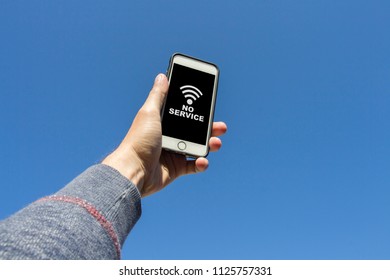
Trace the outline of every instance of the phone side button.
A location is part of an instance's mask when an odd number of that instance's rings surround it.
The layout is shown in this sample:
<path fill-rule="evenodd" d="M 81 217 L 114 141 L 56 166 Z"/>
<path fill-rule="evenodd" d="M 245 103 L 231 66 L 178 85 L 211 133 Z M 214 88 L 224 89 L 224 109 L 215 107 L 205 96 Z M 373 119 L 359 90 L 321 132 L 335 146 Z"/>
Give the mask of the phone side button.
<path fill-rule="evenodd" d="M 182 141 L 180 141 L 177 145 L 177 147 L 181 150 L 185 150 L 186 148 L 186 143 Z"/>

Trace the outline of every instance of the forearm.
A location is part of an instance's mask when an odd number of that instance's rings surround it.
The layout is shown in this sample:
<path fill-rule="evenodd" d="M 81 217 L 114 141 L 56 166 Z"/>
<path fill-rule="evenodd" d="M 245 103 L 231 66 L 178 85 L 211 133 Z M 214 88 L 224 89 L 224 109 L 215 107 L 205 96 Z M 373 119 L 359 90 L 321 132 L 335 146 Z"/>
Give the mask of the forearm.
<path fill-rule="evenodd" d="M 120 259 L 120 249 L 130 231 L 141 215 L 141 207 L 140 196 L 136 186 L 114 169 L 103 164 L 99 164 L 89 168 L 53 196 L 49 196 L 37 201 L 0 223 L 0 259 Z"/>

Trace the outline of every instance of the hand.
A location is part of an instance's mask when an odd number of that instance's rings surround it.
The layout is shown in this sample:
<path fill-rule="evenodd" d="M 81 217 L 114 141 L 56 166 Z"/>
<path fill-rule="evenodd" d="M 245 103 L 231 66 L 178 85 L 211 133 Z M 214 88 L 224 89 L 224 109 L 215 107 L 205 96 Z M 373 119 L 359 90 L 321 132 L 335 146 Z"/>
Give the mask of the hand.
<path fill-rule="evenodd" d="M 168 89 L 168 82 L 165 75 L 160 74 L 156 77 L 154 85 L 146 101 L 137 114 L 127 134 L 120 145 L 114 152 L 104 159 L 102 163 L 110 166 L 116 169 L 135 184 L 143 197 L 150 195 L 162 189 L 179 176 L 193 173 L 202 172 L 206 170 L 209 164 L 207 159 L 202 157 L 192 160 L 188 160 L 185 156 L 162 150 L 162 137 L 161 118 L 160 114 Z M 214 122 L 212 130 L 212 136 L 209 141 L 210 152 L 218 151 L 222 144 L 221 140 L 217 137 L 222 135 L 226 132 L 227 128 L 226 124 L 222 122 Z"/>

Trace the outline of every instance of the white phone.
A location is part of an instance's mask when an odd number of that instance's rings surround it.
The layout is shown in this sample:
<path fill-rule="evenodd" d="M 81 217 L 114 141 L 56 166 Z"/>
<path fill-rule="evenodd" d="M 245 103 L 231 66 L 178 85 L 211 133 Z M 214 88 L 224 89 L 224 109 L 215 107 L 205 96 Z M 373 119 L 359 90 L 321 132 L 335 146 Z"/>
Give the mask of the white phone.
<path fill-rule="evenodd" d="M 169 89 L 162 114 L 162 148 L 192 157 L 204 157 L 208 155 L 209 149 L 209 139 L 211 135 L 219 76 L 219 70 L 216 65 L 202 60 L 185 55 L 176 53 L 171 58 L 167 74 L 169 82 Z"/>

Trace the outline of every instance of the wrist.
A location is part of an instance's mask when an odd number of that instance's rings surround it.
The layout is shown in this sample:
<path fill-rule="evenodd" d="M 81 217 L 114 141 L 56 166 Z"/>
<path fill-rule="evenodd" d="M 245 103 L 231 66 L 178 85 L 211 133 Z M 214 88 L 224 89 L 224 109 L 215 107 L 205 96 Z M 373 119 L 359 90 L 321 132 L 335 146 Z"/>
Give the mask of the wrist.
<path fill-rule="evenodd" d="M 116 150 L 105 158 L 101 163 L 111 167 L 115 169 L 121 173 L 125 177 L 130 180 L 134 184 L 135 184 L 141 194 L 143 186 L 144 180 L 144 172 L 141 164 L 138 163 L 137 160 L 129 160 L 129 158 L 137 158 L 135 157 L 130 157 L 125 151 L 125 157 L 123 152 Z"/>

